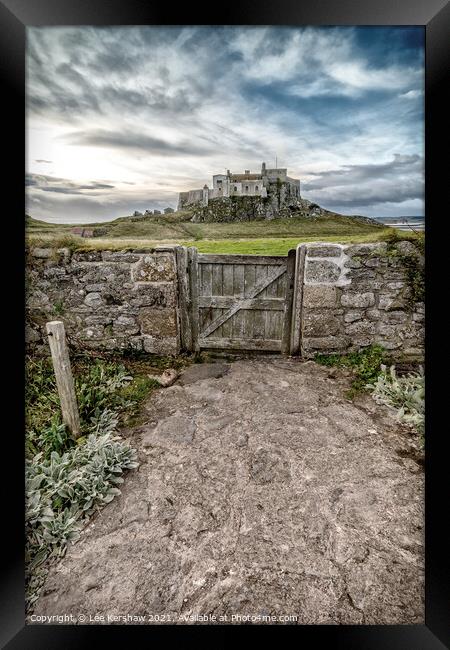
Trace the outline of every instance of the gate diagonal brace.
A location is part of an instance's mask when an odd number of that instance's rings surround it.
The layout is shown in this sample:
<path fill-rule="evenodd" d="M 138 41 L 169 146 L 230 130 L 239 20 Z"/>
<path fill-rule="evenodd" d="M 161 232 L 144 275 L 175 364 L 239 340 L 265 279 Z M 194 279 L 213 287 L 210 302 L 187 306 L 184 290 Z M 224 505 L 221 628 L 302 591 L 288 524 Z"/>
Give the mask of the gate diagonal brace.
<path fill-rule="evenodd" d="M 233 307 L 232 307 L 213 321 L 205 330 L 202 334 L 202 338 L 206 338 L 238 311 L 245 308 L 246 301 L 254 298 L 273 282 L 286 272 L 286 266 L 276 268 L 265 278 L 255 285 L 249 296 L 237 301 Z"/>

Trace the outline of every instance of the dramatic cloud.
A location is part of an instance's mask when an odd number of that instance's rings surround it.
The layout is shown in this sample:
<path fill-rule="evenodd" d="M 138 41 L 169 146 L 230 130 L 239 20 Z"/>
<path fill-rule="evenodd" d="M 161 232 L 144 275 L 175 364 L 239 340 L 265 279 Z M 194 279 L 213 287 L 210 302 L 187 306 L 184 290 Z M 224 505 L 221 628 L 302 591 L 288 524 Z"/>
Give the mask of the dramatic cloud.
<path fill-rule="evenodd" d="M 43 175 L 31 174 L 27 174 L 25 183 L 27 187 L 32 187 L 38 190 L 49 192 L 53 192 L 67 194 L 82 194 L 87 190 L 91 196 L 102 194 L 97 190 L 113 189 L 114 185 L 97 182 L 93 182 L 86 184 L 79 184 L 66 179 Z"/>
<path fill-rule="evenodd" d="M 422 28 L 362 27 L 297 28 L 269 27 L 136 27 L 28 28 L 27 67 L 28 209 L 34 216 L 48 220 L 88 221 L 114 218 L 137 210 L 176 206 L 178 192 L 210 183 L 212 174 L 226 170 L 258 169 L 262 161 L 288 167 L 290 175 L 301 179 L 302 195 L 326 207 L 343 212 L 380 216 L 423 213 L 424 82 L 423 73 L 424 45 Z"/>
<path fill-rule="evenodd" d="M 138 151 L 142 151 L 148 154 L 175 155 L 181 154 L 195 156 L 206 154 L 212 149 L 200 146 L 194 142 L 182 142 L 174 143 L 146 135 L 141 132 L 126 132 L 118 133 L 111 131 L 98 130 L 98 131 L 78 133 L 69 135 L 65 138 L 68 143 L 73 144 L 119 149 L 130 149 Z"/>

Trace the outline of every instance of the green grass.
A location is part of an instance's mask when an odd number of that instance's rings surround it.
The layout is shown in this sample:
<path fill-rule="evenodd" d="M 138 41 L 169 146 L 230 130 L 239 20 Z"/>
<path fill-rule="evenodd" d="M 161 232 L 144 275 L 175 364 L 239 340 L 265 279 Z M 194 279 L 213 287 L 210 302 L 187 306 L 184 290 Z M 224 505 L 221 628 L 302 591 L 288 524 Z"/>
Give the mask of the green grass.
<path fill-rule="evenodd" d="M 286 219 L 263 220 L 244 222 L 220 223 L 191 223 L 189 211 L 181 211 L 169 215 L 141 218 L 123 217 L 107 223 L 89 225 L 102 227 L 103 236 L 86 239 L 70 234 L 71 225 L 66 224 L 52 225 L 31 219 L 27 219 L 27 238 L 31 247 L 42 246 L 88 249 L 120 250 L 125 248 L 144 247 L 150 248 L 166 244 L 172 245 L 179 244 L 197 247 L 200 252 L 211 253 L 286 255 L 289 250 L 296 247 L 298 243 L 317 241 L 343 243 L 360 243 L 385 240 L 396 235 L 394 229 L 364 222 L 356 218 L 333 214 L 315 218 L 297 217 Z M 415 233 L 402 232 L 398 234 L 401 239 L 415 238 Z"/>
<path fill-rule="evenodd" d="M 123 423 L 136 414 L 142 401 L 158 384 L 141 371 L 133 372 L 131 365 L 86 356 L 73 360 L 72 364 L 82 435 L 86 436 L 94 430 L 96 421 L 101 412 L 106 409 L 115 411 Z M 51 358 L 34 358 L 29 356 L 26 360 L 26 443 L 27 456 L 31 457 L 42 451 L 46 457 L 53 451 L 62 451 L 74 444 L 62 422 L 59 400 Z"/>
<path fill-rule="evenodd" d="M 386 236 L 391 234 L 386 230 L 381 230 L 376 235 L 370 234 L 350 235 L 329 235 L 288 238 L 273 238 L 238 240 L 205 240 L 194 242 L 187 241 L 179 242 L 185 246 L 195 246 L 200 253 L 272 255 L 287 255 L 288 251 L 295 248 L 298 244 L 318 241 L 336 243 L 363 243 L 383 241 Z M 399 239 L 401 240 L 413 238 L 408 235 Z"/>

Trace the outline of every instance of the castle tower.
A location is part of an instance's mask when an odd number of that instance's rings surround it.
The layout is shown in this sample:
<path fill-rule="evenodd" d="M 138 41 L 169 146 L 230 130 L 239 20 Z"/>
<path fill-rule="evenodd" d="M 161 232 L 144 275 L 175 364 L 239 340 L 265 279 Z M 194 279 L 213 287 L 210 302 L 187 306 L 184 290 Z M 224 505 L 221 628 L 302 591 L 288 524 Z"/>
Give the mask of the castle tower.
<path fill-rule="evenodd" d="M 203 188 L 203 200 L 202 202 L 204 206 L 206 206 L 208 205 L 209 193 L 209 189 L 207 184 L 205 184 Z"/>

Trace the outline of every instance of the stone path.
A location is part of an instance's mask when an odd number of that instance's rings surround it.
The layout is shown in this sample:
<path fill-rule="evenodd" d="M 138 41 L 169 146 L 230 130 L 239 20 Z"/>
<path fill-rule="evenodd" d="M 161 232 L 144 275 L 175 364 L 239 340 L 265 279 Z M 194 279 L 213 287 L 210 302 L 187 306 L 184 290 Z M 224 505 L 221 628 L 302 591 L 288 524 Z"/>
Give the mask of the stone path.
<path fill-rule="evenodd" d="M 39 615 L 71 613 L 87 622 L 112 622 L 102 617 L 160 615 L 160 622 L 185 622 L 184 617 L 231 616 L 297 616 L 298 624 L 419 624 L 424 622 L 423 579 L 423 470 L 411 435 L 396 422 L 384 407 L 377 406 L 368 395 L 352 404 L 344 396 L 349 380 L 338 372 L 312 363 L 275 357 L 190 367 L 175 385 L 155 392 L 146 404 L 147 424 L 128 432 L 131 442 L 139 451 L 141 466 L 128 474 L 120 496 L 107 506 L 59 564 L 53 567 L 33 613 Z"/>

